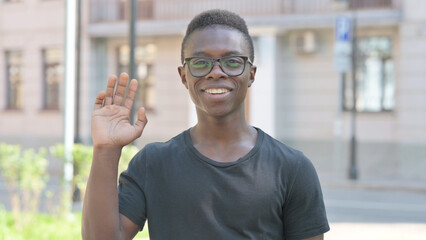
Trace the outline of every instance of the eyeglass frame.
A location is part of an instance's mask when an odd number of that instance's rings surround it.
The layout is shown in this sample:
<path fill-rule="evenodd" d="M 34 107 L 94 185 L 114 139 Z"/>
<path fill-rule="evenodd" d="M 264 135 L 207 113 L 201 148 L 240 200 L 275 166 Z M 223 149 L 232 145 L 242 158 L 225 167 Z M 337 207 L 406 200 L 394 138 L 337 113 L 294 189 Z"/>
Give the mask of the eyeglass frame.
<path fill-rule="evenodd" d="M 193 77 L 199 78 L 207 76 L 213 69 L 214 67 L 214 65 L 217 61 L 219 64 L 219 66 L 222 71 L 222 72 L 231 77 L 236 77 L 241 75 L 244 73 L 246 65 L 246 63 L 249 63 L 252 67 L 253 65 L 253 64 L 249 58 L 248 56 L 238 55 L 229 55 L 231 56 L 226 56 L 219 58 L 214 58 L 202 56 L 196 56 L 185 58 L 183 63 L 183 67 L 191 60 L 195 58 L 199 58 L 211 60 L 213 63 L 211 69 L 204 75 L 199 76 L 195 76 L 192 72 L 188 64 L 188 67 L 189 71 Z M 244 61 L 244 65 L 243 69 L 240 74 L 235 75 L 231 75 L 225 72 L 221 65 L 220 61 L 225 58 L 230 58 L 232 57 L 239 57 L 243 59 Z"/>

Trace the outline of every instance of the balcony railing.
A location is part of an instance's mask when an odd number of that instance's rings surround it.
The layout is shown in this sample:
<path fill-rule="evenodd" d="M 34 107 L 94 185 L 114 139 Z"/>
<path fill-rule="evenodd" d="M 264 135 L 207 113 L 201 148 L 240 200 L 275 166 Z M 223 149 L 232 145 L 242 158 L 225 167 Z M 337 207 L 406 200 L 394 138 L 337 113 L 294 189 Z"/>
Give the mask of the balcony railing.
<path fill-rule="evenodd" d="M 311 14 L 330 13 L 335 11 L 350 10 L 389 9 L 397 9 L 401 7 L 401 0 L 137 0 L 138 9 L 137 10 L 138 20 L 169 20 L 190 19 L 195 15 L 205 10 L 216 8 L 225 9 L 235 12 L 244 16 L 272 16 L 288 14 Z M 90 21 L 93 23 L 97 22 L 124 21 L 129 18 L 129 9 L 128 5 L 131 0 L 90 0 Z"/>

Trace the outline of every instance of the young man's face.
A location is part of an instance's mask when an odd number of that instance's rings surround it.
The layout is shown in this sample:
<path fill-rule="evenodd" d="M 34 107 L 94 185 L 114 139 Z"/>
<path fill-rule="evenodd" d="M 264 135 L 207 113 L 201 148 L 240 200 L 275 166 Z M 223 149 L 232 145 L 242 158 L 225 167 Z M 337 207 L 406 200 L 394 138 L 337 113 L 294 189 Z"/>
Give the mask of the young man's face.
<path fill-rule="evenodd" d="M 249 63 L 249 60 L 242 63 L 243 68 L 237 67 L 244 58 L 229 58 L 222 61 L 222 69 L 219 65 L 219 62 L 214 62 L 213 67 L 209 73 L 210 66 L 206 63 L 210 59 L 195 59 L 190 63 L 186 61 L 184 67 L 179 67 L 179 72 L 182 82 L 188 90 L 192 100 L 196 106 L 198 114 L 207 114 L 208 116 L 223 117 L 235 112 L 244 110 L 244 99 L 246 95 L 248 87 L 253 83 L 255 75 L 256 68 Z M 238 31 L 221 26 L 215 26 L 193 32 L 187 41 L 184 51 L 184 58 L 199 57 L 206 57 L 216 59 L 231 56 L 249 56 L 249 49 L 247 41 L 244 38 L 243 34 Z M 239 69 L 241 69 L 241 75 L 237 75 L 240 73 Z"/>

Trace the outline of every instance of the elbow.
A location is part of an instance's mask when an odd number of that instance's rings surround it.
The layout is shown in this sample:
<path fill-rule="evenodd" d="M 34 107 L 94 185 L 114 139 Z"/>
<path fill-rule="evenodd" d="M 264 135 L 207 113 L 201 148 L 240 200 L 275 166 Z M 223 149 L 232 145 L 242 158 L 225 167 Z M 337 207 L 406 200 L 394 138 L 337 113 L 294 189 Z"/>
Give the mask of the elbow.
<path fill-rule="evenodd" d="M 111 229 L 108 229 L 108 227 L 93 229 L 90 228 L 90 224 L 89 224 L 83 220 L 83 223 L 81 228 L 81 232 L 82 240 L 117 240 L 122 239 L 121 234 L 117 231 L 111 231 Z"/>

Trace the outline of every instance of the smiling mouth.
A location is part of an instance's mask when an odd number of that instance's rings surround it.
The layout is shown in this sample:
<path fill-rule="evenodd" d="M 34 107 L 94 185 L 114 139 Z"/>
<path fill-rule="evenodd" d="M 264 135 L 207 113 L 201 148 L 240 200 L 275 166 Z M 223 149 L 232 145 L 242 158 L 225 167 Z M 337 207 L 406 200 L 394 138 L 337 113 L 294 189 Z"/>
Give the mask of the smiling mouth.
<path fill-rule="evenodd" d="M 204 92 L 211 94 L 221 94 L 225 93 L 230 92 L 230 90 L 225 88 L 208 88 L 210 89 L 205 89 Z"/>

